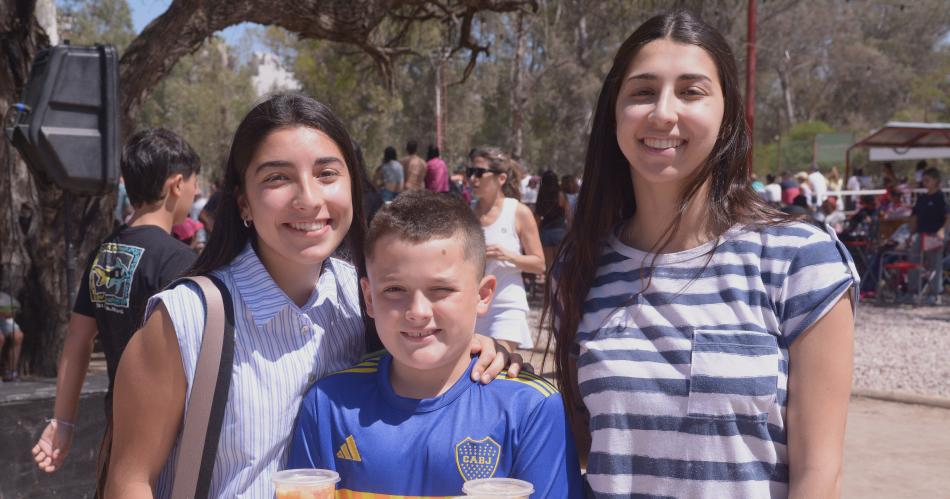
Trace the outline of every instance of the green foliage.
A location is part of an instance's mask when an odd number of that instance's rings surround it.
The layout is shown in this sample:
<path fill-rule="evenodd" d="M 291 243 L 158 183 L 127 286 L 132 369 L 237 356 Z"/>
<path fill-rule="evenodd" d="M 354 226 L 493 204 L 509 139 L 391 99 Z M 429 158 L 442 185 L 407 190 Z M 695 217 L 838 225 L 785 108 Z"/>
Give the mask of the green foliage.
<path fill-rule="evenodd" d="M 941 49 L 933 54 L 933 68 L 913 80 L 911 91 L 911 103 L 895 117 L 900 120 L 911 121 L 925 121 L 950 122 L 950 45 L 944 44 Z"/>
<path fill-rule="evenodd" d="M 834 133 L 837 131 L 828 124 L 822 121 L 815 120 L 795 124 L 786 134 L 786 139 L 794 141 L 814 141 L 816 134 L 827 133 Z"/>
<path fill-rule="evenodd" d="M 61 31 L 61 38 L 77 45 L 104 44 L 113 44 L 121 54 L 135 37 L 129 5 L 126 0 L 69 0 L 58 5 L 58 24 Z"/>
<path fill-rule="evenodd" d="M 779 173 L 784 170 L 792 172 L 801 171 L 807 171 L 813 161 L 816 135 L 821 134 L 835 133 L 837 131 L 827 123 L 820 121 L 808 121 L 795 124 L 789 131 L 780 136 L 779 140 L 764 144 L 756 144 L 753 151 L 753 170 L 762 177 L 767 173 Z M 835 164 L 821 165 L 827 167 L 843 164 L 843 160 Z"/>
<path fill-rule="evenodd" d="M 291 67 L 304 92 L 329 105 L 347 125 L 353 137 L 362 148 L 367 167 L 371 168 L 379 164 L 383 149 L 387 145 L 395 145 L 387 142 L 389 134 L 395 129 L 396 117 L 402 110 L 403 103 L 399 95 L 390 95 L 379 75 L 375 74 L 362 54 L 347 53 L 342 46 L 331 42 L 308 40 L 298 45 Z"/>
<path fill-rule="evenodd" d="M 229 48 L 222 39 L 214 36 L 192 55 L 182 58 L 169 76 L 164 79 L 144 102 L 137 120 L 140 128 L 161 126 L 172 130 L 184 137 L 198 153 L 202 161 L 202 177 L 213 181 L 219 179 L 228 155 L 231 138 L 240 121 L 249 109 L 255 98 L 250 79 L 251 73 L 250 67 L 238 65 Z"/>

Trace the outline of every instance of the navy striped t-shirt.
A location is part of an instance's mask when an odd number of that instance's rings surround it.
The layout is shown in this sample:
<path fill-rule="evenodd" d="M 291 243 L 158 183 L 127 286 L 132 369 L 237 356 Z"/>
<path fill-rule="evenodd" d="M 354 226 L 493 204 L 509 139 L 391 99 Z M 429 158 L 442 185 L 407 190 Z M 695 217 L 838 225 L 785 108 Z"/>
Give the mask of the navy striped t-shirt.
<path fill-rule="evenodd" d="M 592 445 L 586 476 L 596 497 L 786 497 L 789 477 L 785 421 L 790 344 L 821 318 L 847 292 L 856 290 L 857 276 L 849 254 L 833 234 L 801 222 L 763 228 L 733 228 L 717 240 L 690 250 L 654 256 L 624 245 L 615 235 L 610 237 L 601 256 L 595 280 L 585 303 L 576 338 L 579 389 L 590 415 Z"/>

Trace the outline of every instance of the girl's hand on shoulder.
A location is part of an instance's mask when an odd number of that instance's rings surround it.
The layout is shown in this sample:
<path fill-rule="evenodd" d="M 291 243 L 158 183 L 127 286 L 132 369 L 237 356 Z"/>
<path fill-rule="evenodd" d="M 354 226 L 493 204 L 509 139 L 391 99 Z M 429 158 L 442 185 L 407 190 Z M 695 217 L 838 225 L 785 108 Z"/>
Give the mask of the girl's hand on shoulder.
<path fill-rule="evenodd" d="M 531 372 L 531 366 L 524 363 L 522 356 L 516 353 L 511 353 L 502 345 L 492 338 L 476 333 L 471 344 L 471 353 L 479 355 L 471 374 L 472 380 L 487 384 L 496 378 L 501 371 L 507 368 L 509 377 L 517 377 L 521 370 L 525 369 Z"/>

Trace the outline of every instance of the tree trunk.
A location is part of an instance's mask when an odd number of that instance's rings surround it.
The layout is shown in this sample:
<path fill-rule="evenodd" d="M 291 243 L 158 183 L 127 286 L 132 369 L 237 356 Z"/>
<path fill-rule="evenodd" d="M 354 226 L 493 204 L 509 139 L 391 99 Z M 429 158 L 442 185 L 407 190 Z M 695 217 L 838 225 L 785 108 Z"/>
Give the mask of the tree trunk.
<path fill-rule="evenodd" d="M 583 8 L 580 13 L 579 19 L 575 31 L 575 41 L 576 59 L 581 68 L 590 69 L 590 62 L 589 57 L 591 46 L 589 39 L 589 34 L 587 26 L 587 9 Z"/>
<path fill-rule="evenodd" d="M 26 286 L 32 260 L 25 246 L 31 223 L 30 213 L 36 213 L 34 200 L 35 196 L 26 167 L 5 137 L 0 145 L 0 166 L 2 170 L 0 177 L 0 199 L 5 200 L 0 205 L 0 290 L 18 298 L 22 306 L 27 291 Z M 3 127 L 9 126 L 14 118 L 10 108 L 17 100 L 27 79 L 31 61 L 38 50 L 48 44 L 48 39 L 34 17 L 35 1 L 1 0 L 0 5 L 0 36 L 3 40 L 0 50 L 4 64 L 0 65 L 0 110 L 4 117 Z M 41 339 L 27 331 L 25 350 L 27 351 Z M 22 212 L 27 231 L 21 228 L 19 221 Z M 17 318 L 22 321 L 23 311 L 17 311 Z"/>
<path fill-rule="evenodd" d="M 512 157 L 516 160 L 521 160 L 523 156 L 524 133 L 524 109 L 527 99 L 525 95 L 525 72 L 523 66 L 524 62 L 525 44 L 524 13 L 518 13 L 516 23 L 516 47 L 512 75 L 513 84 L 512 99 L 512 132 L 513 138 Z"/>
<path fill-rule="evenodd" d="M 779 77 L 780 84 L 782 91 L 786 114 L 789 128 L 797 123 L 797 120 L 795 114 L 793 102 L 793 97 L 791 88 L 791 84 L 787 70 L 778 69 L 777 73 Z"/>
<path fill-rule="evenodd" d="M 47 376 L 55 376 L 57 362 L 80 272 L 82 263 L 111 226 L 111 216 L 101 217 L 100 213 L 111 213 L 110 204 L 111 196 L 74 198 L 70 215 L 74 258 L 67 260 L 64 241 L 63 191 L 38 174 L 34 176 L 5 139 L 0 150 L 0 164 L 4 167 L 0 180 L 0 198 L 7 201 L 0 206 L 0 242 L 2 249 L 0 289 L 17 297 L 23 307 L 16 317 L 26 333 L 21 370 Z M 0 4 L 0 33 L 6 40 L 1 49 L 6 65 L 0 65 L 0 111 L 5 113 L 20 96 L 27 81 L 30 65 L 37 52 L 49 44 L 49 39 L 35 17 L 36 1 L 3 0 Z M 66 270 L 74 269 L 73 289 L 66 289 Z"/>

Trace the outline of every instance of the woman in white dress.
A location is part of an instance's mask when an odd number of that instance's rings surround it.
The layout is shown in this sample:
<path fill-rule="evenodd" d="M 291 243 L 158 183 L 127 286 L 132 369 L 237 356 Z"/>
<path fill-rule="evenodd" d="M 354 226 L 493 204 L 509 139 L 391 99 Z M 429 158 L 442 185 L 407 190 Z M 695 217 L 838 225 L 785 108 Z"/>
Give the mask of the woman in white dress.
<path fill-rule="evenodd" d="M 543 274 L 545 270 L 545 262 L 537 224 L 531 210 L 519 201 L 517 170 L 513 162 L 497 147 L 478 147 L 471 154 L 472 165 L 467 171 L 477 201 L 473 208 L 485 231 L 487 251 L 486 273 L 495 275 L 498 283 L 493 301 L 487 314 L 478 318 L 475 331 L 489 336 L 503 343 L 511 352 L 517 347 L 524 349 L 534 346 L 527 319 L 528 306 L 522 273 Z"/>

